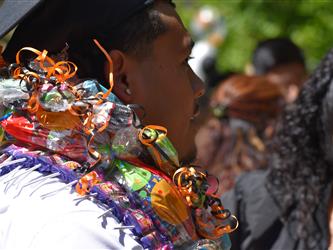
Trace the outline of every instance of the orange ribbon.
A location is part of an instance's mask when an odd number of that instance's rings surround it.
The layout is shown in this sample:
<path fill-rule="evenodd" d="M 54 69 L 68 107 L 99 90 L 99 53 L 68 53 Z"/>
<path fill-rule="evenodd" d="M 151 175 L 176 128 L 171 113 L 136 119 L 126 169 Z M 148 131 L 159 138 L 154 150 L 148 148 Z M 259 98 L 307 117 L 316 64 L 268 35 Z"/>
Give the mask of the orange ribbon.
<path fill-rule="evenodd" d="M 113 74 L 113 62 L 109 54 L 96 39 L 93 39 L 94 42 L 105 56 L 109 64 L 109 86 L 110 86 L 107 92 L 102 95 L 103 99 L 106 99 L 112 91 L 114 85 Z"/>
<path fill-rule="evenodd" d="M 153 125 L 148 125 L 140 130 L 138 137 L 139 141 L 144 145 L 150 148 L 156 160 L 157 164 L 160 168 L 162 167 L 163 163 L 161 156 L 157 149 L 153 146 L 153 144 L 159 137 L 158 131 L 162 132 L 166 137 L 167 133 L 167 129 L 161 126 Z M 148 131 L 154 136 L 149 137 L 146 133 Z"/>
<path fill-rule="evenodd" d="M 191 207 L 195 207 L 203 205 L 201 203 L 205 201 L 201 199 L 203 194 L 204 196 L 204 193 L 198 193 L 198 188 L 196 185 L 200 184 L 199 185 L 203 184 L 206 180 L 206 174 L 196 170 L 194 167 L 182 167 L 178 169 L 177 169 L 173 176 L 173 181 L 179 189 L 181 193 L 187 202 L 187 204 Z M 193 183 L 192 179 L 195 179 L 197 183 Z"/>
<path fill-rule="evenodd" d="M 81 195 L 84 195 L 90 192 L 91 188 L 100 182 L 100 178 L 96 172 L 94 171 L 91 172 L 85 175 L 80 179 L 76 185 L 76 192 Z"/>
<path fill-rule="evenodd" d="M 38 56 L 34 57 L 34 61 L 45 73 L 45 78 L 48 79 L 53 77 L 57 80 L 56 84 L 60 84 L 75 76 L 78 67 L 72 62 L 68 61 L 63 61 L 55 62 L 51 57 L 47 56 L 48 52 L 47 50 L 40 51 L 31 47 L 25 47 L 20 49 L 16 55 L 16 62 L 19 66 L 12 73 L 14 79 L 21 79 L 31 86 L 32 93 L 28 103 L 27 109 L 29 113 L 36 114 L 37 118 L 42 125 L 47 128 L 60 130 L 63 129 L 72 129 L 81 125 L 82 125 L 84 131 L 90 138 L 87 144 L 89 154 L 97 161 L 91 166 L 93 166 L 99 162 L 101 158 L 101 154 L 94 150 L 92 146 L 95 132 L 99 133 L 103 131 L 107 128 L 109 119 L 106 119 L 107 122 L 102 126 L 97 129 L 91 121 L 94 115 L 92 111 L 93 105 L 82 100 L 82 96 L 78 93 L 67 83 L 68 88 L 76 98 L 74 104 L 81 100 L 84 106 L 77 106 L 70 104 L 67 111 L 61 113 L 65 118 L 67 122 L 59 123 L 56 118 L 58 112 L 48 112 L 41 107 L 38 96 L 41 83 L 41 76 L 35 72 L 29 71 L 21 66 L 21 58 L 22 52 L 30 52 Z M 113 88 L 114 83 L 113 78 L 113 63 L 111 57 L 95 38 L 93 41 L 106 57 L 109 65 L 109 83 L 110 87 L 106 93 L 101 92 L 96 94 L 95 97 L 98 101 L 95 105 L 103 103 L 110 94 Z"/>
<path fill-rule="evenodd" d="M 76 74 L 77 70 L 77 66 L 72 62 L 66 61 L 62 61 L 55 63 L 54 60 L 47 56 L 48 51 L 46 50 L 40 51 L 31 47 L 25 47 L 21 49 L 20 49 L 16 55 L 16 62 L 19 66 L 21 63 L 21 59 L 20 59 L 22 51 L 28 51 L 33 53 L 37 55 L 37 56 L 34 60 L 34 61 L 39 63 L 40 68 L 46 72 L 46 77 L 48 78 L 52 76 L 56 78 L 59 83 L 62 83 L 71 78 Z M 17 68 L 14 73 L 14 77 L 18 77 L 26 74 L 21 71 L 21 68 Z M 39 78 L 37 74 L 36 73 L 33 75 L 37 78 Z M 29 72 L 29 74 L 31 74 L 35 72 Z"/>

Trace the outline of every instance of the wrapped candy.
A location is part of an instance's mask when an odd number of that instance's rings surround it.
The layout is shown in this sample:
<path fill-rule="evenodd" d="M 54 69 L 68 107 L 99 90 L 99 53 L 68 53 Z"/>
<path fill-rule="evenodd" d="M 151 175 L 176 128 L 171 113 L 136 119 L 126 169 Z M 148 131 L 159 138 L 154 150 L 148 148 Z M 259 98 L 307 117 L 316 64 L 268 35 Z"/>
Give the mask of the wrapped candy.
<path fill-rule="evenodd" d="M 2 128 L 9 134 L 18 140 L 57 152 L 70 158 L 76 160 L 83 161 L 87 161 L 89 158 L 87 147 L 87 141 L 84 135 L 75 132 L 70 130 L 56 131 L 51 131 L 38 125 L 38 124 L 30 122 L 27 118 L 20 116 L 11 116 L 11 117 L 1 122 Z"/>
<path fill-rule="evenodd" d="M 72 115 L 69 111 L 61 112 L 62 113 L 56 112 L 52 112 L 46 111 L 42 109 L 39 109 L 35 114 L 36 118 L 40 124 L 41 125 L 45 128 L 52 130 L 69 130 L 78 129 L 81 123 L 80 117 Z"/>
<path fill-rule="evenodd" d="M 122 104 L 118 99 L 94 80 L 87 80 L 78 84 L 71 83 L 69 79 L 75 75 L 77 68 L 72 62 L 55 62 L 50 58 L 46 56 L 46 51 L 41 52 L 32 48 L 24 48 L 17 53 L 17 64 L 11 67 L 14 79 L 1 79 L 0 84 L 0 103 L 0 107 L 13 107 L 14 116 L 7 120 L 2 122 L 3 127 L 9 135 L 19 140 L 37 145 L 62 154 L 76 160 L 86 160 L 94 165 L 102 159 L 104 165 L 112 159 L 111 148 L 111 137 L 119 130 L 130 126 L 133 121 L 133 110 L 127 106 Z M 22 66 L 20 59 L 20 53 L 25 50 L 37 54 L 37 58 L 29 63 L 29 67 Z M 22 131 L 15 131 L 21 126 Z M 95 159 L 94 163 L 91 158 Z"/>
<path fill-rule="evenodd" d="M 133 111 L 127 106 L 106 101 L 100 104 L 95 104 L 92 111 L 91 122 L 97 130 L 101 130 L 100 129 L 108 131 L 111 133 L 116 133 L 120 129 L 126 128 L 132 124 L 133 118 Z"/>
<path fill-rule="evenodd" d="M 91 188 L 91 192 L 93 193 L 97 193 L 98 195 L 99 200 L 107 204 L 111 207 L 113 207 L 113 212 L 116 216 L 118 218 L 124 218 L 126 212 L 128 208 L 130 208 L 131 204 L 124 189 L 116 182 L 114 181 L 107 181 L 103 181 L 98 183 Z"/>
<path fill-rule="evenodd" d="M 30 97 L 28 93 L 25 85 L 25 81 L 18 80 L 12 79 L 0 79 L 0 106 L 6 107 L 10 107 L 11 105 L 15 105 L 15 102 L 22 100 L 27 101 Z"/>
<path fill-rule="evenodd" d="M 112 150 L 117 157 L 121 159 L 130 159 L 137 158 L 143 150 L 142 146 L 139 141 L 137 137 L 138 133 L 138 129 L 134 128 L 132 125 L 128 127 L 121 129 L 119 129 L 114 136 L 112 142 Z"/>
<path fill-rule="evenodd" d="M 82 177 L 80 179 L 76 185 L 76 192 L 81 195 L 85 195 L 90 192 L 90 189 L 98 183 L 102 181 L 102 179 L 95 170 L 86 174 Z"/>
<path fill-rule="evenodd" d="M 145 249 L 160 249 L 167 250 L 172 249 L 171 244 L 162 244 L 164 243 L 163 240 L 159 234 L 155 231 L 141 238 L 141 240 L 140 240 Z"/>
<path fill-rule="evenodd" d="M 186 242 L 197 238 L 194 225 L 192 221 L 190 211 L 183 201 L 183 199 L 177 189 L 173 184 L 166 181 L 157 174 L 152 173 L 144 168 L 137 167 L 127 162 L 119 160 L 114 160 L 114 166 L 119 170 L 119 174 L 115 175 L 117 182 L 125 188 L 130 193 L 130 197 L 140 209 L 151 216 L 155 214 L 155 226 L 162 232 L 169 236 L 174 244 L 180 246 Z"/>
<path fill-rule="evenodd" d="M 138 235 L 144 235 L 149 233 L 154 230 L 154 226 L 152 221 L 143 211 L 139 210 L 131 210 L 133 211 L 127 213 L 124 218 L 125 223 L 129 225 L 134 225 L 135 227 L 134 229 Z"/>
<path fill-rule="evenodd" d="M 68 106 L 75 100 L 75 98 L 74 94 L 70 91 L 66 85 L 62 84 L 59 86 L 54 86 L 51 84 L 43 84 L 43 85 L 39 94 L 39 102 L 44 110 L 50 111 L 53 112 L 60 112 L 68 110 Z"/>
<path fill-rule="evenodd" d="M 207 239 L 217 240 L 225 234 L 230 233 L 238 228 L 238 221 L 230 212 L 222 206 L 220 199 L 211 194 L 208 194 L 209 186 L 207 176 L 206 174 L 198 170 L 194 166 L 184 167 L 178 169 L 173 176 L 173 181 L 178 187 L 182 195 L 185 199 L 188 205 L 194 209 L 195 209 L 195 218 L 197 227 L 197 231 L 199 235 Z"/>
<path fill-rule="evenodd" d="M 77 84 L 78 85 L 73 86 L 73 90 L 74 88 L 78 94 L 79 92 L 81 97 L 82 95 L 82 98 L 88 98 L 94 96 L 95 96 L 99 93 L 106 93 L 107 91 L 108 90 L 104 87 L 97 81 L 93 79 L 89 79 Z M 112 92 L 107 96 L 107 100 L 113 103 L 121 104 L 121 102 Z"/>
<path fill-rule="evenodd" d="M 164 127 L 151 125 L 142 128 L 139 134 L 139 139 L 142 144 L 146 146 L 148 150 L 156 164 L 159 168 L 170 176 L 172 176 L 175 171 L 179 166 L 178 156 L 177 152 L 170 141 L 166 136 L 167 135 L 167 131 Z"/>
<path fill-rule="evenodd" d="M 229 235 L 224 235 L 217 241 L 215 241 L 207 239 L 203 239 L 195 241 L 195 242 L 190 248 L 189 246 L 189 250 L 212 250 L 227 250 L 231 249 L 231 242 L 229 237 L 227 236 Z"/>
<path fill-rule="evenodd" d="M 118 176 L 118 182 L 125 186 L 128 190 L 135 191 L 142 189 L 149 181 L 151 178 L 152 174 L 147 170 L 133 166 L 132 164 L 119 160 L 115 159 L 113 163 L 118 169 L 121 175 Z"/>

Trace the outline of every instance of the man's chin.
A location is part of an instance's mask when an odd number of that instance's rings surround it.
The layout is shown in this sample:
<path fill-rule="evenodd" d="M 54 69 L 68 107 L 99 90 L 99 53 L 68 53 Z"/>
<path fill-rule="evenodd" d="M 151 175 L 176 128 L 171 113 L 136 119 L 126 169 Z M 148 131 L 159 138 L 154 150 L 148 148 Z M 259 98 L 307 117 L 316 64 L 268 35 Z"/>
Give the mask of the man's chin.
<path fill-rule="evenodd" d="M 187 155 L 180 160 L 181 161 L 181 165 L 186 165 L 184 166 L 188 165 L 193 164 L 193 163 L 196 159 L 196 157 L 197 151 L 195 146 Z"/>

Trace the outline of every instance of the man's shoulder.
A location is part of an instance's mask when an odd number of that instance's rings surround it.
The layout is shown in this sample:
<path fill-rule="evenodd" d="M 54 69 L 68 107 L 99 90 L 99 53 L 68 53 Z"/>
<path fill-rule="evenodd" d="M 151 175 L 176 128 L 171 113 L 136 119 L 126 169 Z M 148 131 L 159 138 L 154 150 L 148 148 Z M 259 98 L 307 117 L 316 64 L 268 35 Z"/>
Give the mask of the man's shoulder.
<path fill-rule="evenodd" d="M 101 216 L 107 209 L 102 204 L 97 202 L 90 198 L 80 196 L 69 188 L 66 188 L 66 184 L 56 178 L 51 178 L 42 182 L 31 183 L 46 176 L 36 172 L 27 173 L 27 168 L 14 173 L 14 177 L 23 174 L 23 179 L 18 179 L 16 183 L 8 180 L 13 179 L 13 173 L 2 176 L 0 180 L 0 193 L 2 202 L 0 206 L 0 235 L 3 248 L 86 248 L 106 248 L 117 249 L 138 247 L 140 249 L 139 245 L 132 237 L 130 232 L 125 230 L 121 231 L 114 228 L 121 226 L 114 217 L 113 219 L 111 212 Z M 20 235 L 21 240 L 15 240 L 16 235 Z"/>

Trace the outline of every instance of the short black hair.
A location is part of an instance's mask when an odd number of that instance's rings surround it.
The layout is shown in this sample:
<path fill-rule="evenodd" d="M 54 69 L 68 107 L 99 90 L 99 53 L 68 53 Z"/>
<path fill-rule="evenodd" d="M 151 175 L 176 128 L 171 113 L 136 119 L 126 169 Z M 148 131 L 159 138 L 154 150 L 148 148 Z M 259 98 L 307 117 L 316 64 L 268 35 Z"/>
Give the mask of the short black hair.
<path fill-rule="evenodd" d="M 106 61 L 105 57 L 93 42 L 92 39 L 96 38 L 108 52 L 115 48 L 139 57 L 143 57 L 149 55 L 149 47 L 157 37 L 166 32 L 167 28 L 161 19 L 159 13 L 154 7 L 153 2 L 118 24 L 116 28 L 109 25 L 109 20 L 114 12 L 112 9 L 105 9 L 108 5 L 107 1 L 99 1 L 95 3 L 91 3 L 91 10 L 86 8 L 81 10 L 76 1 L 70 1 L 66 8 L 57 1 L 48 2 L 42 5 L 24 21 L 16 30 L 3 55 L 6 61 L 10 62 L 14 62 L 16 52 L 24 46 L 29 46 L 34 47 L 40 50 L 46 49 L 51 54 L 55 55 L 68 45 L 69 47 L 67 51 L 68 60 L 72 61 L 79 67 L 78 76 L 81 78 L 94 78 L 104 83 L 106 79 L 104 70 Z M 169 0 L 165 0 L 174 7 L 175 5 Z M 80 9 L 75 11 L 75 7 Z"/>
<path fill-rule="evenodd" d="M 141 59 L 149 55 L 150 49 L 153 41 L 159 36 L 166 32 L 167 28 L 161 19 L 158 11 L 154 9 L 152 5 L 137 13 L 129 19 L 119 25 L 119 27 L 115 30 L 109 30 L 101 31 L 96 34 L 97 39 L 107 51 L 110 51 L 116 49 L 133 55 Z M 102 53 L 90 39 L 90 40 L 85 43 L 80 42 L 79 40 L 72 45 L 73 49 L 69 49 L 69 59 L 76 63 L 79 68 L 79 77 L 88 77 L 95 78 L 104 84 L 106 73 L 105 75 L 104 66 L 106 61 L 105 57 Z M 85 53 L 80 52 L 85 50 Z"/>
<path fill-rule="evenodd" d="M 274 39 L 269 39 L 259 42 L 253 54 L 252 61 L 255 71 L 256 75 L 262 75 L 267 73 L 275 67 L 285 64 L 292 63 L 299 63 L 305 67 L 305 59 L 302 50 L 294 43 L 288 38 L 272 38 Z"/>

